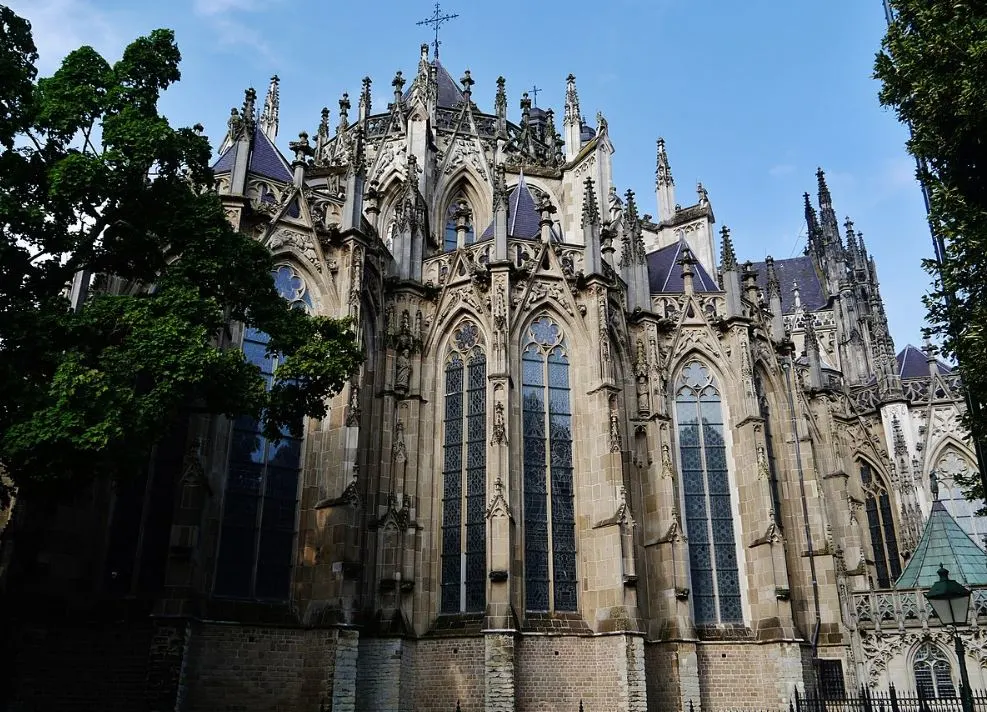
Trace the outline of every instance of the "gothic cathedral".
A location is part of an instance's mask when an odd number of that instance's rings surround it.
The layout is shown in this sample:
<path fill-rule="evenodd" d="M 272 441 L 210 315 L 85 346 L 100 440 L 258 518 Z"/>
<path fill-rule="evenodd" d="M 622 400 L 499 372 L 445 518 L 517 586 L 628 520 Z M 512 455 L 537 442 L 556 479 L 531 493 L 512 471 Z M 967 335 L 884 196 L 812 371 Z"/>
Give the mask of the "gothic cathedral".
<path fill-rule="evenodd" d="M 149 646 L 142 674 L 164 709 L 462 712 L 611 711 L 782 709 L 795 693 L 885 685 L 905 642 L 881 661 L 866 620 L 882 619 L 869 605 L 894 586 L 923 545 L 925 520 L 938 507 L 977 551 L 985 528 L 953 479 L 977 465 L 958 418 L 962 410 L 959 378 L 928 349 L 893 347 L 874 263 L 852 221 L 839 224 L 822 170 L 815 202 L 805 195 L 808 242 L 802 257 L 740 261 L 703 185 L 678 196 L 664 140 L 657 139 L 655 216 L 642 197 L 614 186 L 607 119 L 585 120 L 571 74 L 560 116 L 522 96 L 515 122 L 503 77 L 491 88 L 492 112 L 476 103 L 469 71 L 457 82 L 424 45 L 413 78 L 397 73 L 385 105 L 376 110 L 366 78 L 354 112 L 345 94 L 334 117 L 325 108 L 315 135 L 300 134 L 287 158 L 278 150 L 278 79 L 273 79 L 262 105 L 252 89 L 232 116 L 214 171 L 228 219 L 275 252 L 280 294 L 312 313 L 350 318 L 367 358 L 322 421 L 306 423 L 304 438 L 267 444 L 252 420 L 194 418 L 161 441 L 154 467 L 136 490 L 92 497 L 99 537 L 48 537 L 49 565 L 33 584 L 39 592 L 64 588 L 96 570 L 98 596 L 147 602 L 127 634 L 132 646 Z M 248 358 L 268 374 L 277 366 L 261 332 L 234 333 Z"/>

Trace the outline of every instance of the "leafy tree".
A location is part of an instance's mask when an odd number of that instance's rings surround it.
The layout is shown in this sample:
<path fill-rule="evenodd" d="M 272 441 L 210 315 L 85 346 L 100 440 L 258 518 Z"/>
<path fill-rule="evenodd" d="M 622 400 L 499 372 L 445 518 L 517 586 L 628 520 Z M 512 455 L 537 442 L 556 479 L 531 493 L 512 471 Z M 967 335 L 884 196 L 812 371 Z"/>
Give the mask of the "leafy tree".
<path fill-rule="evenodd" d="M 142 468 L 159 433 L 183 411 L 262 417 L 269 437 L 300 429 L 301 416 L 324 417 L 326 399 L 340 389 L 362 359 L 347 322 L 293 311 L 274 289 L 272 255 L 263 245 L 231 228 L 212 186 L 209 144 L 195 129 L 173 128 L 156 110 L 160 93 L 179 78 L 180 54 L 171 31 L 157 30 L 133 42 L 113 66 L 89 46 L 72 51 L 52 77 L 36 80 L 36 52 L 28 22 L 0 4 L 0 466 L 19 489 L 29 491 L 87 481 L 98 475 L 125 477 Z M 230 338 L 229 324 L 236 322 L 270 334 L 270 350 L 284 357 L 270 390 Z M 91 295 L 75 309 L 69 298 L 69 284 L 93 274 Z"/>
<path fill-rule="evenodd" d="M 900 120 L 911 125 L 912 136 L 907 149 L 920 161 L 919 178 L 925 182 L 930 200 L 930 224 L 945 245 L 940 262 L 926 260 L 926 268 L 935 278 L 933 291 L 926 299 L 932 333 L 941 337 L 946 351 L 958 360 L 961 376 L 974 404 L 987 403 L 987 4 L 979 0 L 889 0 L 895 15 L 876 60 L 875 74 L 883 84 L 880 94 L 881 103 L 895 110 Z M 970 409 L 966 421 L 975 439 L 983 443 L 987 437 L 987 419 Z M 974 472 L 964 484 L 970 497 L 981 499 L 985 496 L 979 475 Z"/>

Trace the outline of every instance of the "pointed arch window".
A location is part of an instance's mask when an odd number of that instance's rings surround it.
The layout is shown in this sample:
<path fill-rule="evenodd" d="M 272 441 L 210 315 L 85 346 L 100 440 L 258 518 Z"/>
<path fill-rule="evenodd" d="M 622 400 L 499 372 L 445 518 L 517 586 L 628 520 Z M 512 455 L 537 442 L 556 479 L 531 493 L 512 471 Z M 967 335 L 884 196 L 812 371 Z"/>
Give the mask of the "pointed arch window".
<path fill-rule="evenodd" d="M 691 361 L 684 367 L 676 385 L 676 422 L 690 560 L 691 592 L 696 624 L 739 623 L 743 621 L 732 504 L 727 465 L 722 404 L 714 376 L 706 366 L 698 361 Z"/>
<path fill-rule="evenodd" d="M 949 698 L 956 697 L 956 691 L 953 680 L 951 664 L 943 650 L 933 643 L 925 642 L 916 651 L 913 664 L 913 670 L 915 678 L 916 689 L 920 697 L 927 699 L 934 698 Z"/>
<path fill-rule="evenodd" d="M 575 528 L 573 493 L 572 422 L 569 365 L 566 343 L 561 329 L 549 316 L 540 316 L 528 327 L 522 349 L 523 504 L 524 508 L 525 585 L 525 608 L 531 611 L 575 611 L 577 607 Z"/>
<path fill-rule="evenodd" d="M 298 502 L 298 487 L 302 440 L 286 433 L 278 443 L 271 442 L 263 436 L 261 422 L 248 416 L 240 416 L 233 424 L 224 494 L 220 542 L 214 590 L 217 596 L 285 601 L 289 598 Z M 270 389 L 280 356 L 268 352 L 269 335 L 256 329 L 244 329 L 242 346 L 246 359 L 259 368 L 266 385 Z M 293 268 L 283 264 L 273 273 L 275 285 L 280 295 L 296 308 L 311 309 L 312 302 L 304 281 Z"/>
<path fill-rule="evenodd" d="M 890 496 L 882 478 L 873 470 L 869 463 L 861 460 L 858 464 L 865 498 L 865 509 L 867 517 L 878 587 L 883 588 L 890 588 L 892 584 L 901 574 L 901 564 L 892 511 Z"/>
<path fill-rule="evenodd" d="M 475 243 L 475 235 L 472 209 L 463 192 L 459 191 L 450 202 L 446 214 L 446 218 L 443 247 L 444 251 L 454 251 L 458 245 L 458 236 L 457 227 L 460 211 L 465 209 L 469 216 L 466 221 L 466 229 L 464 245 L 469 245 Z"/>
<path fill-rule="evenodd" d="M 442 613 L 481 612 L 485 606 L 486 574 L 486 532 L 485 509 L 486 474 L 486 363 L 477 325 L 471 321 L 465 321 L 455 331 L 445 366 L 445 404 L 443 458 L 442 573 L 441 609 Z"/>
<path fill-rule="evenodd" d="M 978 475 L 968 460 L 951 446 L 936 461 L 935 469 L 938 479 L 940 499 L 950 514 L 967 534 L 983 549 L 987 540 L 987 517 L 978 516 L 979 502 L 968 500 L 964 495 L 964 484 Z"/>

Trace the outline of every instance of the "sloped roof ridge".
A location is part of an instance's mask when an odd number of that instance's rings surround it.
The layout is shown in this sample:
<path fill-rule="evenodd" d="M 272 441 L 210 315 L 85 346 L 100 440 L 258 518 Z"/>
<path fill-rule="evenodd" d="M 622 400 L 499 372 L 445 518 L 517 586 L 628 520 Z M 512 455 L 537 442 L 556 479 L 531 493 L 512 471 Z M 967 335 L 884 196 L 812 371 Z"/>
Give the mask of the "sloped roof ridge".
<path fill-rule="evenodd" d="M 905 568 L 894 584 L 895 589 L 927 588 L 938 580 L 938 569 L 942 566 L 948 570 L 953 579 L 968 586 L 987 586 L 987 555 L 958 524 L 941 501 L 935 500 L 919 542 Z"/>

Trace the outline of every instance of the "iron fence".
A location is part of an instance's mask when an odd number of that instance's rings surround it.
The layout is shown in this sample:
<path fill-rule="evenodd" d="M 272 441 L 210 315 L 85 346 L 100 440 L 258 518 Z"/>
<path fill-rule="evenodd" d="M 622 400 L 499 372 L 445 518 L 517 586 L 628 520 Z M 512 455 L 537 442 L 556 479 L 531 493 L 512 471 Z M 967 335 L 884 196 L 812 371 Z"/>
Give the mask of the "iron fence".
<path fill-rule="evenodd" d="M 846 695 L 837 697 L 808 695 L 804 696 L 795 691 L 794 697 L 789 706 L 789 712 L 963 712 L 963 705 L 960 696 L 939 697 L 929 696 L 920 690 L 913 694 L 899 694 L 892 684 L 886 692 L 872 691 L 863 687 L 857 695 Z M 974 712 L 987 712 L 987 691 L 975 690 L 971 694 Z"/>

